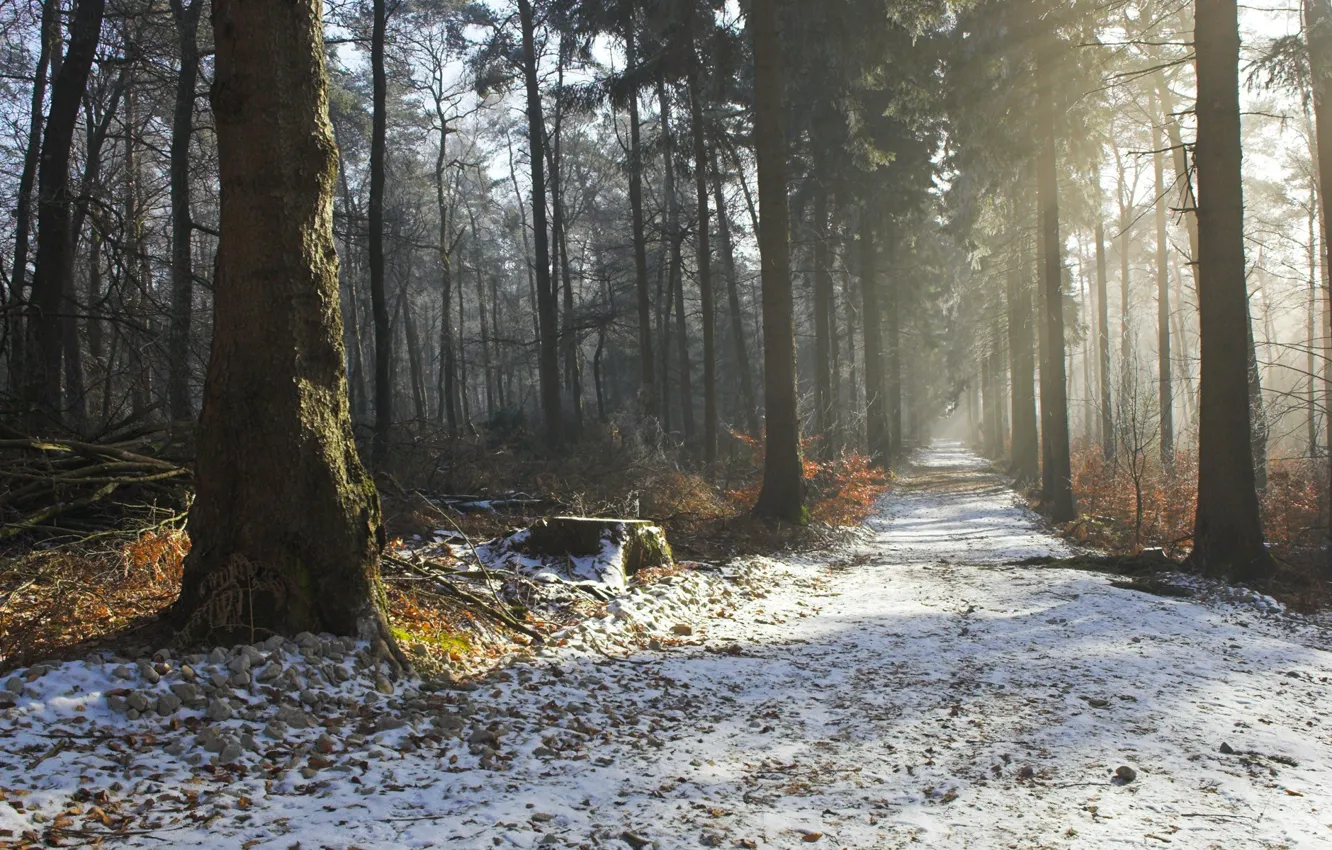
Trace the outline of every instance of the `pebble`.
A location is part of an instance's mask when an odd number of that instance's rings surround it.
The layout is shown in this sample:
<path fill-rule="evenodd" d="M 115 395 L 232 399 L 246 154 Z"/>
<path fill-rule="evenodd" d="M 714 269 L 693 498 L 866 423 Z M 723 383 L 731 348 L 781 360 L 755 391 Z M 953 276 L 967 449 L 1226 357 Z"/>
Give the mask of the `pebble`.
<path fill-rule="evenodd" d="M 1132 768 L 1126 765 L 1121 765 L 1115 769 L 1115 776 L 1126 784 L 1131 783 L 1137 778 L 1137 772 Z"/>

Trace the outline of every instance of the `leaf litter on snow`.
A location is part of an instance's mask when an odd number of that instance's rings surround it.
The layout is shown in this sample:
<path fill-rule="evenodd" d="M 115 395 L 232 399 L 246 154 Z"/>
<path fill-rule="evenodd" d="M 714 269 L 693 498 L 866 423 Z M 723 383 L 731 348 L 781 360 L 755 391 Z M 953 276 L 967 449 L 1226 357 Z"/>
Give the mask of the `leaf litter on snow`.
<path fill-rule="evenodd" d="M 885 501 L 857 550 L 732 565 L 732 579 L 696 571 L 616 596 L 601 612 L 480 680 L 389 681 L 360 644 L 314 634 L 187 657 L 106 657 L 20 672 L 1 683 L 13 706 L 0 712 L 0 842 L 222 847 L 869 847 L 1017 847 L 1171 843 L 1181 847 L 1329 847 L 1332 731 L 1325 713 L 1332 662 L 1325 629 L 1241 599 L 1162 598 L 1111 587 L 1106 576 L 1075 571 L 984 568 L 1026 557 L 1067 553 L 978 460 L 956 445 L 922 451 L 914 477 Z"/>

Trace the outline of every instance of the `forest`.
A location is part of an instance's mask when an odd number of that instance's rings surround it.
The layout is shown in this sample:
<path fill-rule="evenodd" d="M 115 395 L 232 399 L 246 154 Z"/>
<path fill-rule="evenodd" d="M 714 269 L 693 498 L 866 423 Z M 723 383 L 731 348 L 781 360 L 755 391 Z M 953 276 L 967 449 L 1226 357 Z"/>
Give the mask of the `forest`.
<path fill-rule="evenodd" d="M 1198 655 L 1197 671 L 1131 661 L 1141 699 L 1177 676 L 1224 679 L 1233 648 L 1178 636 L 1245 617 L 1284 617 L 1314 637 L 1281 639 L 1289 674 L 1316 703 L 1332 671 L 1323 615 L 1332 608 L 1332 184 L 1332 1 L 1109 0 L 0 0 L 0 728 L 31 730 L 0 751 L 0 846 L 150 844 L 183 829 L 198 846 L 349 846 L 341 824 L 310 809 L 285 824 L 277 796 L 363 793 L 329 774 L 341 758 L 395 793 L 465 770 L 500 774 L 569 758 L 613 773 L 644 745 L 664 748 L 650 770 L 715 764 L 720 749 L 673 744 L 693 686 L 719 729 L 740 718 L 780 735 L 795 703 L 758 710 L 784 673 L 746 673 L 745 659 L 801 651 L 798 666 L 898 651 L 898 619 L 922 632 L 901 663 L 970 695 L 972 665 L 1018 672 L 1024 660 L 997 643 L 983 661 L 917 622 L 942 604 L 966 638 L 980 609 L 1073 587 L 1070 614 L 1039 614 L 1059 629 L 1131 616 Z M 476 778 L 475 799 L 417 822 L 397 797 L 377 805 L 353 837 L 366 846 L 428 846 L 438 838 L 481 842 L 467 817 L 498 824 L 482 844 L 665 847 L 703 846 L 932 840 L 935 846 L 1031 846 L 1079 831 L 1055 817 L 1015 844 L 994 835 L 1024 828 L 987 814 L 973 833 L 939 833 L 941 809 L 916 826 L 784 826 L 755 839 L 714 812 L 685 838 L 660 825 L 662 787 L 636 796 L 637 820 L 513 811 L 531 785 Z M 1287 737 L 1236 750 L 1251 779 L 1302 763 L 1308 792 L 1332 778 L 1326 738 L 1299 695 L 1253 685 Z M 130 762 L 163 747 L 180 770 L 211 787 L 179 798 Z M 1072 764 L 1014 766 L 998 751 L 992 777 L 1036 794 Z M 1036 683 L 1104 681 L 1054 663 L 1074 643 L 1038 638 Z M 1248 839 L 1310 841 L 1304 809 L 1278 827 L 1255 818 Z M 983 773 L 974 785 L 930 784 L 916 808 L 989 793 Z M 1139 791 L 1146 757 L 1116 759 L 1106 789 Z M 122 788 L 94 792 L 81 764 L 123 760 Z M 611 794 L 616 780 L 572 766 L 567 794 Z M 1066 760 L 1075 720 L 1036 724 Z M 818 631 L 844 619 L 875 634 L 871 645 Z M 1247 783 L 1208 828 L 1258 805 Z M 70 731 L 66 700 L 100 724 L 97 735 Z M 561 742 L 507 718 L 542 718 L 575 738 Z M 384 749 L 415 759 L 401 782 L 382 762 Z M 774 755 L 747 782 L 796 769 Z M 969 699 L 925 690 L 951 706 L 950 724 Z M 1194 782 L 1199 764 L 1156 767 Z"/>

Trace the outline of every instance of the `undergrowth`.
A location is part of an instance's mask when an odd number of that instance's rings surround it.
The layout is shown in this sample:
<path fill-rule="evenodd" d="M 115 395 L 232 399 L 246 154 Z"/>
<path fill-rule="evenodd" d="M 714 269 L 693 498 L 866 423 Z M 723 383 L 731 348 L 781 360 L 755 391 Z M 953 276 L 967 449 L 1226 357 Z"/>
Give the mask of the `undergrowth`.
<path fill-rule="evenodd" d="M 1146 548 L 1160 548 L 1172 559 L 1183 560 L 1190 552 L 1197 492 L 1197 455 L 1190 449 L 1178 449 L 1172 466 L 1164 468 L 1156 456 L 1140 459 L 1137 469 L 1125 459 L 1107 460 L 1098 445 L 1083 445 L 1073 452 L 1073 488 L 1078 500 L 1079 518 L 1065 526 L 1062 533 L 1073 542 L 1115 554 L 1134 554 Z M 1272 459 L 1269 463 L 1267 489 L 1259 496 L 1264 532 L 1276 564 L 1276 573 L 1259 587 L 1299 611 L 1325 610 L 1332 602 L 1329 581 L 1332 577 L 1328 565 L 1326 509 L 1322 501 L 1327 473 L 1322 461 Z M 1141 490 L 1141 514 L 1138 509 L 1137 490 Z"/>
<path fill-rule="evenodd" d="M 395 466 L 377 476 L 390 538 L 406 539 L 440 530 L 460 532 L 475 544 L 529 523 L 539 516 L 564 513 L 648 518 L 663 526 L 681 563 L 816 546 L 868 516 L 888 481 L 864 456 L 844 453 L 827 460 L 805 459 L 806 495 L 813 523 L 804 529 L 754 520 L 749 513 L 762 481 L 762 444 L 744 435 L 724 435 L 713 476 L 704 477 L 699 460 L 661 434 L 645 436 L 612 423 L 588 428 L 585 438 L 553 455 L 521 432 L 502 441 L 476 436 L 441 441 L 437 432 L 401 428 L 395 433 Z M 182 514 L 90 537 L 76 535 L 37 547 L 17 541 L 0 554 L 0 670 L 47 659 L 75 655 L 98 643 L 153 639 L 135 631 L 153 624 L 178 595 L 183 561 L 190 548 Z M 418 582 L 385 572 L 385 586 L 394 634 L 417 664 L 430 671 L 500 651 L 503 636 L 455 602 L 433 595 Z M 465 494 L 515 504 L 514 509 L 458 511 L 449 506 L 449 494 Z"/>

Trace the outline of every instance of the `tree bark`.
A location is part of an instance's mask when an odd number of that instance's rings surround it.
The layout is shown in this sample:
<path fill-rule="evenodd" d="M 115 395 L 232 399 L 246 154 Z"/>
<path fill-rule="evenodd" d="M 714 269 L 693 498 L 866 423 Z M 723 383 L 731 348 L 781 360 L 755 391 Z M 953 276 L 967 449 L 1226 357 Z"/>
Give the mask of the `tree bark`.
<path fill-rule="evenodd" d="M 170 148 L 170 197 L 172 217 L 171 276 L 172 295 L 168 342 L 168 400 L 171 418 L 176 421 L 192 421 L 194 417 L 190 388 L 190 340 L 193 294 L 192 239 L 193 231 L 190 188 L 190 146 L 193 134 L 194 105 L 199 61 L 197 31 L 204 0 L 171 0 L 171 8 L 176 27 L 180 66 L 177 78 Z"/>
<path fill-rule="evenodd" d="M 318 0 L 266 3 L 214 0 L 212 18 L 216 42 L 216 73 L 211 97 L 218 141 L 221 202 L 213 342 L 199 427 L 197 496 L 187 523 L 192 545 L 172 619 L 187 635 L 256 639 L 273 633 L 324 632 L 388 640 L 377 561 L 384 539 L 377 493 L 356 454 L 348 409 L 332 217 L 337 155 L 328 118 L 321 9 Z"/>
<path fill-rule="evenodd" d="M 1255 487 L 1245 347 L 1236 343 L 1248 335 L 1244 248 L 1238 65 L 1240 45 L 1236 0 L 1198 0 L 1195 23 L 1198 139 L 1197 150 L 1199 247 L 1198 264 L 1201 364 L 1198 496 L 1191 563 L 1207 574 L 1249 581 L 1267 574 L 1271 560 L 1265 549 Z"/>
<path fill-rule="evenodd" d="M 51 86 L 50 108 L 43 137 L 38 174 L 38 226 L 36 259 L 26 317 L 27 349 L 24 399 L 30 431 L 37 432 L 61 421 L 61 375 L 63 351 L 61 303 L 73 273 L 72 194 L 70 190 L 69 169 L 72 141 L 99 37 L 106 0 L 79 0 L 74 12 L 66 54 Z"/>
<path fill-rule="evenodd" d="M 1010 472 L 1020 485 L 1036 484 L 1040 479 L 1040 450 L 1037 424 L 1035 382 L 1035 360 L 1033 354 L 1034 319 L 1030 287 L 1026 283 L 1023 267 L 1025 263 L 1024 251 L 1018 251 L 1010 265 L 1007 275 L 1009 355 L 1011 375 L 1011 406 L 1012 438 Z"/>
<path fill-rule="evenodd" d="M 794 310 L 789 251 L 789 218 L 784 110 L 784 82 L 776 0 L 752 0 L 749 22 L 754 44 L 755 80 L 754 141 L 758 164 L 760 219 L 759 241 L 761 258 L 766 417 L 766 438 L 764 478 L 755 510 L 756 515 L 802 523 L 806 520 L 796 386 Z"/>
<path fill-rule="evenodd" d="M 1063 307 L 1063 244 L 1060 237 L 1055 132 L 1055 108 L 1052 84 L 1048 70 L 1041 75 L 1047 82 L 1042 88 L 1039 114 L 1042 149 L 1038 161 L 1038 187 L 1041 231 L 1044 235 L 1044 255 L 1043 260 L 1047 359 L 1042 365 L 1042 374 L 1049 372 L 1049 381 L 1044 381 L 1041 401 L 1043 432 L 1049 435 L 1050 462 L 1052 466 L 1049 477 L 1053 490 L 1045 493 L 1052 520 L 1059 523 L 1072 521 L 1076 515 L 1072 490 Z"/>

